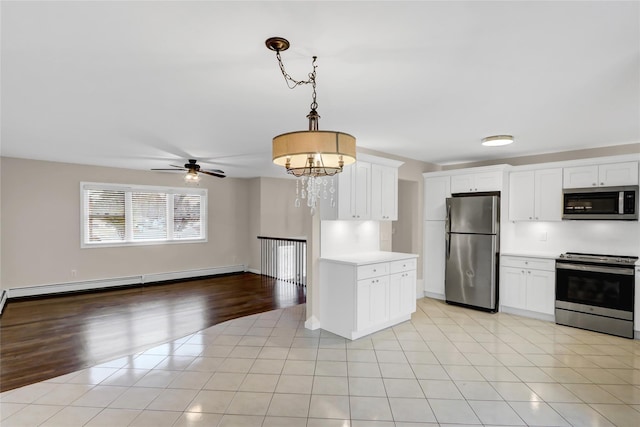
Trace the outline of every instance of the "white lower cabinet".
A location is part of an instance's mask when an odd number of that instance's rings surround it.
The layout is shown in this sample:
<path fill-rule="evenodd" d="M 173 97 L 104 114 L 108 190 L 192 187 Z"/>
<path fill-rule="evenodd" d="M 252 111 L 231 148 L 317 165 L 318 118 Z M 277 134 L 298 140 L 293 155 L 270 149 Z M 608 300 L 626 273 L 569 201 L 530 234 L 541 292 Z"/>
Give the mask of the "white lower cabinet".
<path fill-rule="evenodd" d="M 634 317 L 634 324 L 635 338 L 640 340 L 640 266 L 637 266 L 635 276 L 635 301 L 634 308 L 635 312 Z"/>
<path fill-rule="evenodd" d="M 445 276 L 446 252 L 445 243 L 446 245 L 445 221 L 424 221 L 424 250 L 423 279 L 425 296 L 445 300 L 445 290 L 444 286 Z"/>
<path fill-rule="evenodd" d="M 391 256 L 389 261 L 369 263 L 322 259 L 320 261 L 320 320 L 321 328 L 349 339 L 355 339 L 410 319 L 412 314 L 416 309 L 416 257 L 403 258 L 396 256 Z"/>
<path fill-rule="evenodd" d="M 514 256 L 501 256 L 500 287 L 500 305 L 502 311 L 510 311 L 509 308 L 526 311 L 517 313 L 526 315 L 528 311 L 533 316 L 548 319 L 554 315 L 555 305 L 555 259 L 522 257 Z"/>

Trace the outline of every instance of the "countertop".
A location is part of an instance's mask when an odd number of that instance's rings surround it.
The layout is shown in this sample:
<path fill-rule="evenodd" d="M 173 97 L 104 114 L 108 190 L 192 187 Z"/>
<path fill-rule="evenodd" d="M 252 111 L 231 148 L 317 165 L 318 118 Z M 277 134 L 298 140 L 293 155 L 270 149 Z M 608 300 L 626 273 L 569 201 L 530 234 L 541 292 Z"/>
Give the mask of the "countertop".
<path fill-rule="evenodd" d="M 500 256 L 512 256 L 523 257 L 536 258 L 551 259 L 555 259 L 559 257 L 561 253 L 552 252 L 546 253 L 548 252 L 541 252 L 511 251 L 506 251 L 504 252 L 500 252 Z"/>
<path fill-rule="evenodd" d="M 389 262 L 414 258 L 418 258 L 417 254 L 394 252 L 377 251 L 375 252 L 368 252 L 345 255 L 325 257 L 320 258 L 320 261 L 324 261 L 347 264 L 354 265 L 364 265 L 385 262 Z"/>

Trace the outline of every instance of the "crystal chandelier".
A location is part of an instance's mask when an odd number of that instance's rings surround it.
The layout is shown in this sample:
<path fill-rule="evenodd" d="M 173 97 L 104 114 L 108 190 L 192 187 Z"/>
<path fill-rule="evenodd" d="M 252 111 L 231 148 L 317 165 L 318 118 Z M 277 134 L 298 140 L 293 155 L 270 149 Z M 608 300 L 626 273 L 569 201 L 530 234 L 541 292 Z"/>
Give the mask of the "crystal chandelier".
<path fill-rule="evenodd" d="M 331 205 L 335 204 L 334 196 L 335 192 L 333 178 L 327 178 L 343 171 L 343 166 L 356 162 L 356 139 L 351 135 L 340 132 L 319 130 L 318 123 L 320 117 L 317 111 L 316 74 L 316 63 L 317 57 L 313 57 L 312 66 L 314 70 L 308 74 L 309 80 L 295 80 L 286 72 L 281 57 L 280 52 L 288 49 L 290 45 L 286 39 L 277 37 L 267 39 L 265 43 L 270 50 L 275 51 L 279 66 L 287 85 L 291 89 L 309 83 L 312 87 L 312 101 L 310 106 L 311 110 L 306 117 L 309 121 L 309 130 L 291 132 L 279 135 L 273 138 L 272 154 L 274 163 L 285 167 L 288 173 L 300 178 L 296 185 L 296 199 L 295 204 L 298 208 L 301 204 L 300 199 L 306 199 L 312 214 L 315 212 L 319 199 L 331 197 Z"/>

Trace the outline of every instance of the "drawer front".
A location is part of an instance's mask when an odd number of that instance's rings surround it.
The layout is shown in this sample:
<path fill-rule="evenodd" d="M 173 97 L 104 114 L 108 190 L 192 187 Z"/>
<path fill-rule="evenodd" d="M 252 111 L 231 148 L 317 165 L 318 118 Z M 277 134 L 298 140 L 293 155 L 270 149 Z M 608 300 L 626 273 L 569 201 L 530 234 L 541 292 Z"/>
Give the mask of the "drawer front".
<path fill-rule="evenodd" d="M 371 264 L 359 266 L 357 270 L 357 279 L 360 280 L 389 274 L 389 263 L 379 263 L 375 264 Z"/>
<path fill-rule="evenodd" d="M 390 274 L 407 271 L 416 270 L 416 261 L 415 257 L 410 259 L 395 261 L 390 263 Z"/>
<path fill-rule="evenodd" d="M 555 259 L 531 258 L 520 257 L 506 256 L 502 256 L 501 259 L 501 265 L 505 267 L 511 267 L 523 269 L 532 269 L 548 271 L 555 271 Z"/>

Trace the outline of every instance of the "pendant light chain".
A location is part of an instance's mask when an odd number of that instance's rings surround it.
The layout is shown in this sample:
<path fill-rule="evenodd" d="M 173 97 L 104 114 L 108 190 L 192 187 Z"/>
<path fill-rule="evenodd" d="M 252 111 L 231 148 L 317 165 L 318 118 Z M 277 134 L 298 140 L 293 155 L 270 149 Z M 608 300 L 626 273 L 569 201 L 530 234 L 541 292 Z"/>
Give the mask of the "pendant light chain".
<path fill-rule="evenodd" d="M 297 80 L 291 77 L 286 71 L 279 51 L 277 51 L 276 56 L 281 72 L 289 89 L 293 89 L 299 86 L 307 84 L 312 84 L 312 102 L 310 106 L 312 111 L 316 111 L 318 107 L 317 100 L 316 84 L 317 56 L 313 56 L 312 65 L 314 70 L 308 74 L 309 80 Z"/>

